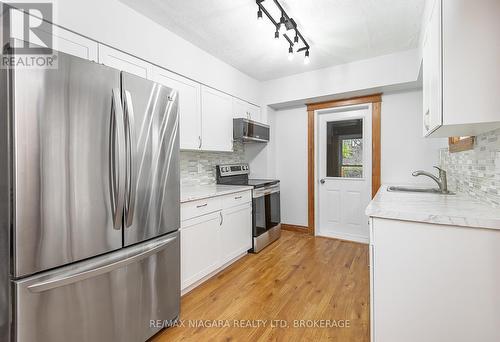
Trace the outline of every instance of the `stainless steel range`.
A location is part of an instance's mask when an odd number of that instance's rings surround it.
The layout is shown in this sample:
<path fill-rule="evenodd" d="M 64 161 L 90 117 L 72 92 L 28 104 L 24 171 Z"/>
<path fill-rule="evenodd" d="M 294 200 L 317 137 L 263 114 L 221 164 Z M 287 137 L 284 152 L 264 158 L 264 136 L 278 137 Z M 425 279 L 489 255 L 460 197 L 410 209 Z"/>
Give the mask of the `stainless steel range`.
<path fill-rule="evenodd" d="M 265 247 L 278 239 L 281 235 L 280 194 L 280 181 L 267 179 L 249 179 L 250 168 L 248 164 L 232 164 L 230 165 L 218 165 L 216 168 L 218 184 L 235 185 L 244 185 L 253 186 L 253 245 L 252 252 L 257 253 Z"/>

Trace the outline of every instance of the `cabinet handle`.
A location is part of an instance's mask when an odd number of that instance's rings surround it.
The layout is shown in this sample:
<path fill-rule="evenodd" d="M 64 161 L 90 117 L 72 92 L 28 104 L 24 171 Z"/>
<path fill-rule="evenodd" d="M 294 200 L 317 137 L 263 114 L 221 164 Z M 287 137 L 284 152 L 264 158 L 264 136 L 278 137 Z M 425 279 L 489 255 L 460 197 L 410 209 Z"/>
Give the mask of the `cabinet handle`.
<path fill-rule="evenodd" d="M 430 127 L 430 110 L 427 110 L 424 116 L 424 124 L 426 131 L 429 131 Z"/>
<path fill-rule="evenodd" d="M 202 205 L 197 205 L 197 208 L 200 208 L 205 207 L 209 204 L 207 203 L 206 203 Z"/>
<path fill-rule="evenodd" d="M 240 199 L 243 197 L 241 196 L 237 196 L 233 199 L 238 200 L 236 199 Z"/>
<path fill-rule="evenodd" d="M 220 216 L 220 226 L 222 226 L 224 220 L 223 217 L 222 212 L 219 212 Z"/>
<path fill-rule="evenodd" d="M 202 145 L 202 140 L 201 136 L 198 137 L 199 143 L 199 144 L 198 148 L 201 149 Z"/>

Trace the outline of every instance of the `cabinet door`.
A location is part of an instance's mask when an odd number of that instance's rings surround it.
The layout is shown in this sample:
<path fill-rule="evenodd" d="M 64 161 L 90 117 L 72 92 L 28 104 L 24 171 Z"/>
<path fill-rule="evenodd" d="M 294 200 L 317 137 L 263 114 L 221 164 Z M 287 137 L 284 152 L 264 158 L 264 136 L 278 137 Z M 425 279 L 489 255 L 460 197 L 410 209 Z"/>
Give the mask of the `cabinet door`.
<path fill-rule="evenodd" d="M 169 87 L 175 89 L 179 92 L 179 102 L 180 142 L 180 149 L 195 150 L 201 148 L 201 108 L 200 104 L 201 98 L 201 84 L 183 77 L 161 68 L 153 67 L 153 80 Z"/>
<path fill-rule="evenodd" d="M 434 5 L 426 32 L 426 37 L 424 42 L 423 63 L 423 76 L 424 110 L 423 117 L 424 135 L 428 135 L 434 131 L 442 125 L 442 52 L 441 43 L 442 39 L 441 24 L 441 0 L 436 0 Z"/>
<path fill-rule="evenodd" d="M 245 101 L 233 97 L 233 110 L 234 118 L 244 118 L 249 119 L 255 121 L 261 121 L 260 107 L 251 104 Z"/>
<path fill-rule="evenodd" d="M 98 58 L 98 43 L 94 41 L 72 32 L 46 22 L 45 24 L 32 29 L 32 32 L 29 36 L 28 41 L 32 44 L 39 46 L 45 46 L 44 42 L 52 35 L 52 49 L 78 57 L 97 62 Z M 11 37 L 22 41 L 25 40 L 24 31 L 24 21 L 23 14 L 17 10 L 13 10 L 11 18 L 11 30 L 10 28 Z M 36 18 L 33 20 L 41 20 Z"/>
<path fill-rule="evenodd" d="M 261 122 L 261 114 L 260 107 L 250 104 L 248 104 L 248 111 L 250 115 L 250 119 L 254 121 Z"/>
<path fill-rule="evenodd" d="M 248 105 L 246 102 L 236 98 L 233 98 L 233 112 L 234 118 L 244 118 L 249 119 L 249 115 Z"/>
<path fill-rule="evenodd" d="M 128 54 L 109 47 L 103 44 L 99 44 L 99 62 L 103 64 L 114 68 L 120 70 L 142 77 L 146 79 L 151 79 L 153 72 L 152 73 L 153 65 L 133 56 Z"/>
<path fill-rule="evenodd" d="M 232 97 L 224 93 L 208 87 L 202 86 L 202 150 L 213 151 L 221 151 L 232 152 L 233 124 Z"/>
<path fill-rule="evenodd" d="M 217 212 L 182 222 L 181 235 L 181 288 L 184 289 L 206 276 L 216 269 L 219 265 L 220 258 L 219 237 L 221 226 L 221 211 Z"/>
<path fill-rule="evenodd" d="M 252 208 L 250 203 L 246 203 L 246 204 L 229 209 L 223 210 L 222 214 L 223 220 L 220 234 L 222 263 L 225 263 L 231 260 L 252 248 Z"/>

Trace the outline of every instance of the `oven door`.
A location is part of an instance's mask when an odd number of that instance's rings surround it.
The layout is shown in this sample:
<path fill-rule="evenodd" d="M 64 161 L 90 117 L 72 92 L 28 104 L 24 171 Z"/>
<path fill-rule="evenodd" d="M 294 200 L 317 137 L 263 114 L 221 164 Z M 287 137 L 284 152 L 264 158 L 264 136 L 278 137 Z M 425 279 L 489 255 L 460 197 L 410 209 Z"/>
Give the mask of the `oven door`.
<path fill-rule="evenodd" d="M 270 187 L 259 189 L 255 189 L 253 192 L 253 236 L 256 237 L 275 227 L 280 224 L 281 219 L 280 210 L 280 188 L 279 183 Z"/>

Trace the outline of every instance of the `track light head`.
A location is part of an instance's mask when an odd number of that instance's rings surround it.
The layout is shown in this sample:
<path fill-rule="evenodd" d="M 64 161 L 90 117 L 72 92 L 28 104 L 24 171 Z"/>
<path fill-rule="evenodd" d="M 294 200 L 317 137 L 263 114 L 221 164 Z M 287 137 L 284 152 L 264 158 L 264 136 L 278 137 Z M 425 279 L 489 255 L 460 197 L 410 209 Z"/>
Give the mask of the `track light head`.
<path fill-rule="evenodd" d="M 304 64 L 307 65 L 310 63 L 309 50 L 306 50 L 305 55 Z"/>
<path fill-rule="evenodd" d="M 259 20 L 259 21 L 263 19 L 263 13 L 261 9 L 259 8 L 258 12 L 257 13 L 257 20 Z"/>
<path fill-rule="evenodd" d="M 289 52 L 288 55 L 288 60 L 291 61 L 294 59 L 294 51 L 292 45 L 290 45 L 288 52 Z"/>
<path fill-rule="evenodd" d="M 281 23 L 279 23 L 278 26 L 279 26 L 279 30 L 280 34 L 282 34 L 286 33 L 286 28 L 285 24 Z"/>
<path fill-rule="evenodd" d="M 274 37 L 276 40 L 279 39 L 280 33 L 279 34 L 279 30 L 277 27 L 277 31 L 276 29 Z"/>

